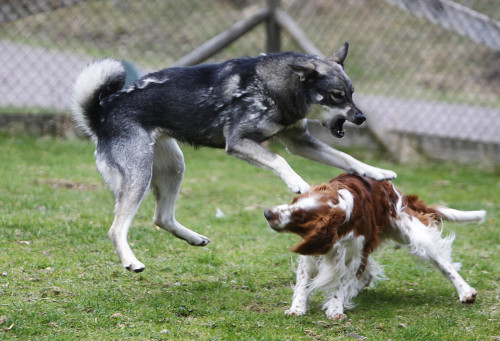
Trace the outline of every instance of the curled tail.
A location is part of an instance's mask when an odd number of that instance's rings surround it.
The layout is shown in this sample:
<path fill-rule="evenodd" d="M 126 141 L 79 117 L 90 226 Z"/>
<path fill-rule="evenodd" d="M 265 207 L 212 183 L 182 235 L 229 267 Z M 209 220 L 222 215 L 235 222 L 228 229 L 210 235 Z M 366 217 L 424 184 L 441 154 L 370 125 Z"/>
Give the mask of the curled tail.
<path fill-rule="evenodd" d="M 101 109 L 100 100 L 122 89 L 125 82 L 126 74 L 125 70 L 121 62 L 113 59 L 102 59 L 94 62 L 88 65 L 78 76 L 74 84 L 72 102 L 72 111 L 73 117 L 77 125 L 84 129 L 85 133 L 95 139 L 97 127 L 98 127 L 101 115 Z"/>

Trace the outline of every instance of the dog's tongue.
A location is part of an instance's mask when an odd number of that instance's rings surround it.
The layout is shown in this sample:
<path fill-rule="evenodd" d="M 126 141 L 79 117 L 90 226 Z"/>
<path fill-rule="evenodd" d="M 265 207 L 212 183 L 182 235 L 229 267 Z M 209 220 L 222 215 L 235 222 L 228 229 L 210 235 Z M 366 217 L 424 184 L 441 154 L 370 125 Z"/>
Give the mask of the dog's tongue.
<path fill-rule="evenodd" d="M 344 122 L 347 120 L 344 118 L 338 118 L 330 128 L 330 133 L 334 136 L 338 138 L 340 138 L 344 137 L 345 133 L 345 132 L 343 129 Z"/>

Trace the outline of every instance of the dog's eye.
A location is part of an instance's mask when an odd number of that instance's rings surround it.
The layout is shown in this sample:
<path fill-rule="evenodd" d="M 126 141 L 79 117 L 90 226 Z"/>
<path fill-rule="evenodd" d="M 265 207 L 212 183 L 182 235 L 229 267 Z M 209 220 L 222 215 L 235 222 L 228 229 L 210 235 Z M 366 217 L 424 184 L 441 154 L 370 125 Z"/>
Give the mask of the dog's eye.
<path fill-rule="evenodd" d="M 343 91 L 339 90 L 333 90 L 331 93 L 331 95 L 332 99 L 337 101 L 339 100 L 343 100 L 345 96 L 345 93 Z"/>
<path fill-rule="evenodd" d="M 293 215 L 293 220 L 298 223 L 303 222 L 307 219 L 307 215 L 308 216 L 306 212 L 302 210 L 297 210 Z"/>

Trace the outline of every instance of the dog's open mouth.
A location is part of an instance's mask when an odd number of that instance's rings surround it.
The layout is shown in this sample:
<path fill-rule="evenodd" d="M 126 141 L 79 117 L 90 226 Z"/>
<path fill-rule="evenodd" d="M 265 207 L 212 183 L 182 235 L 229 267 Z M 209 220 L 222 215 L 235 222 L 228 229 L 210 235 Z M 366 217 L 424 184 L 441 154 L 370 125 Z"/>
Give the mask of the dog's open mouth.
<path fill-rule="evenodd" d="M 338 117 L 333 123 L 333 125 L 330 125 L 329 129 L 331 134 L 336 137 L 339 138 L 340 138 L 344 137 L 345 133 L 343 126 L 346 120 L 346 119 L 342 117 Z"/>

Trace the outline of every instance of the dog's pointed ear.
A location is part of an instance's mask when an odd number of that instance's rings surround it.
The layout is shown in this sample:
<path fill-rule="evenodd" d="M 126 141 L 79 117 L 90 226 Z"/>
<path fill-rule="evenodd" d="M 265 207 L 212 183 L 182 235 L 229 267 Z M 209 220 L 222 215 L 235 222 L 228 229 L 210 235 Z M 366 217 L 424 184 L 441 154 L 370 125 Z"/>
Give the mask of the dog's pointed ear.
<path fill-rule="evenodd" d="M 313 75 L 317 73 L 315 65 L 312 63 L 303 63 L 301 64 L 289 64 L 289 66 L 295 74 L 296 74 L 301 78 L 299 78 L 301 82 L 303 82 Z"/>
<path fill-rule="evenodd" d="M 342 66 L 343 68 L 344 66 L 344 62 L 347 56 L 349 45 L 348 41 L 347 43 L 346 41 L 338 51 L 334 53 L 333 57 L 331 59 Z"/>
<path fill-rule="evenodd" d="M 307 235 L 303 237 L 305 238 L 290 251 L 305 255 L 319 255 L 324 254 L 330 251 L 335 243 L 339 240 L 338 235 L 338 227 L 345 221 L 345 212 L 341 209 L 335 208 L 326 220 L 318 222 L 318 226 Z"/>

